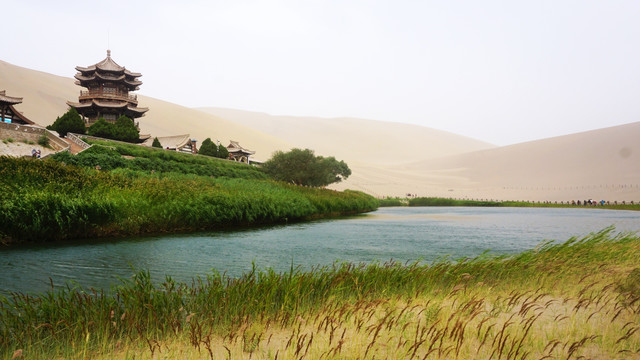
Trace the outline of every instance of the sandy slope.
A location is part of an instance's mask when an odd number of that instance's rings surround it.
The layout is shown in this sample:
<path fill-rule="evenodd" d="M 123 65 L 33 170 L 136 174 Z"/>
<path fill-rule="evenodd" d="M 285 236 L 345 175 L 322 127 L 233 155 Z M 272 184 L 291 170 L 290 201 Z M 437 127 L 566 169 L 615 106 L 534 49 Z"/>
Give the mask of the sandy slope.
<path fill-rule="evenodd" d="M 150 111 L 140 121 L 141 132 L 161 136 L 189 133 L 200 141 L 207 137 L 224 142 L 236 140 L 246 147 L 257 151 L 256 158 L 266 160 L 274 150 L 286 150 L 292 147 L 308 147 L 320 154 L 347 160 L 354 173 L 346 182 L 332 186 L 337 189 L 349 188 L 363 190 L 377 196 L 400 196 L 409 193 L 425 196 L 442 196 L 464 198 L 565 201 L 575 199 L 640 200 L 640 122 L 631 124 L 498 148 L 476 140 L 425 127 L 387 122 L 345 118 L 336 119 L 278 116 L 227 109 L 192 109 L 139 95 L 140 106 L 149 107 Z M 74 64 L 70 65 L 69 77 L 60 77 L 16 66 L 0 61 L 0 90 L 7 90 L 8 96 L 24 97 L 23 103 L 17 106 L 18 110 L 41 125 L 48 125 L 67 110 L 66 101 L 76 99 L 81 89 L 73 82 Z"/>
<path fill-rule="evenodd" d="M 640 122 L 497 148 L 420 161 L 412 164 L 401 164 L 373 169 L 365 169 L 344 184 L 340 184 L 337 188 L 349 187 L 358 188 L 377 195 L 393 194 L 401 195 L 409 193 L 425 196 L 439 196 L 459 198 L 544 201 L 561 201 L 597 199 L 640 202 Z"/>
<path fill-rule="evenodd" d="M 346 160 L 349 164 L 388 165 L 411 162 L 495 147 L 487 143 L 447 132 L 416 125 L 350 118 L 330 118 L 279 116 L 274 116 L 262 113 L 216 108 L 202 108 L 201 110 L 253 128 L 282 139 L 298 147 L 313 149 L 319 154 Z"/>

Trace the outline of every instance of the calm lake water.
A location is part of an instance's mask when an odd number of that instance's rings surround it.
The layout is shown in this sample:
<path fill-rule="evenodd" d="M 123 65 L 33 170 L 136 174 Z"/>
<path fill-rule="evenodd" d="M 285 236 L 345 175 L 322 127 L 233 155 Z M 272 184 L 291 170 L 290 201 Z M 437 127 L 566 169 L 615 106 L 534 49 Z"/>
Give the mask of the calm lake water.
<path fill-rule="evenodd" d="M 586 209 L 503 208 L 428 207 L 415 208 L 382 208 L 375 212 L 352 218 L 313 222 L 241 231 L 209 232 L 101 241 L 83 241 L 70 244 L 42 245 L 5 249 L 0 249 L 0 294 L 15 291 L 30 293 L 40 293 L 50 289 L 50 277 L 56 287 L 68 284 L 107 289 L 124 278 L 130 278 L 135 270 L 149 270 L 153 279 L 160 282 L 167 274 L 177 280 L 190 282 L 196 276 L 206 276 L 213 269 L 231 276 L 237 276 L 250 270 L 253 262 L 258 269 L 272 268 L 278 272 L 288 271 L 292 264 L 306 270 L 317 265 L 330 265 L 337 261 L 345 261 L 355 263 L 379 261 L 430 261 L 445 256 L 455 258 L 476 256 L 488 250 L 495 254 L 510 254 L 533 248 L 545 240 L 564 242 L 573 236 L 582 237 L 614 224 L 617 232 L 640 231 L 640 212 Z"/>

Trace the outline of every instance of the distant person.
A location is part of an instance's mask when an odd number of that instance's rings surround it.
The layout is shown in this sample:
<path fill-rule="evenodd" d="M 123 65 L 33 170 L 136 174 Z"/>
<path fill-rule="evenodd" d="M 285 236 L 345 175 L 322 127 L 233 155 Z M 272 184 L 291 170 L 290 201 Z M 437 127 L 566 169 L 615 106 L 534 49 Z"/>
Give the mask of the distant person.
<path fill-rule="evenodd" d="M 38 149 L 36 153 L 37 156 L 36 156 L 39 160 L 41 157 L 41 150 Z"/>
<path fill-rule="evenodd" d="M 36 158 L 37 154 L 37 152 L 35 148 L 33 148 L 31 154 L 32 152 L 32 157 L 35 158 Z"/>

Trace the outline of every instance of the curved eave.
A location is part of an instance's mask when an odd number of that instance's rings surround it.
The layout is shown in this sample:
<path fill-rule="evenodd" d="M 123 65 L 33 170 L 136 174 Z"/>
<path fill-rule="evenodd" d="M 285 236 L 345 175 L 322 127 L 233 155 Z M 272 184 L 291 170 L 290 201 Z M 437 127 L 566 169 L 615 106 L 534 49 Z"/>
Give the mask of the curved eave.
<path fill-rule="evenodd" d="M 251 155 L 255 154 L 255 151 L 252 151 L 244 149 L 228 149 L 228 152 L 232 154 L 236 154 L 239 153 L 244 154 Z"/>
<path fill-rule="evenodd" d="M 123 74 L 116 77 L 112 76 L 107 76 L 102 74 L 98 72 L 95 72 L 89 76 L 79 73 L 74 76 L 77 79 L 81 81 L 93 81 L 97 79 L 103 80 L 106 81 L 121 81 L 125 80 L 125 75 Z"/>
<path fill-rule="evenodd" d="M 129 76 L 135 77 L 139 77 L 143 75 L 141 73 L 137 73 L 129 71 L 130 70 L 125 69 L 124 73 Z"/>
<path fill-rule="evenodd" d="M 148 108 L 134 107 L 129 105 L 127 108 L 128 110 L 138 114 L 142 115 L 148 111 L 150 109 Z"/>
<path fill-rule="evenodd" d="M 96 70 L 95 66 L 93 64 L 92 66 L 86 67 L 76 66 L 75 69 L 80 72 L 84 73 L 88 72 L 92 72 Z"/>
<path fill-rule="evenodd" d="M 73 107 L 77 109 L 79 108 L 82 109 L 86 108 L 90 108 L 93 106 L 92 102 L 80 103 L 69 101 L 67 101 L 66 104 L 71 107 Z"/>
<path fill-rule="evenodd" d="M 68 101 L 67 102 L 68 105 L 77 108 L 83 109 L 95 107 L 98 108 L 123 109 L 128 108 L 128 103 L 125 101 L 114 103 L 109 103 L 93 100 L 91 101 L 79 103 Z"/>
<path fill-rule="evenodd" d="M 141 85 L 142 85 L 142 81 L 137 80 L 133 81 L 125 80 L 124 82 L 128 85 L 132 87 L 137 87 Z"/>
<path fill-rule="evenodd" d="M 14 105 L 22 103 L 22 98 L 8 96 L 0 94 L 0 103 L 2 103 L 10 105 Z"/>
<path fill-rule="evenodd" d="M 67 101 L 67 105 L 75 108 L 80 110 L 97 109 L 105 109 L 120 110 L 121 115 L 123 113 L 128 116 L 134 118 L 140 117 L 144 115 L 150 108 L 140 108 L 129 105 L 127 102 L 113 103 L 105 103 L 93 100 L 92 101 L 83 103 L 79 103 Z"/>

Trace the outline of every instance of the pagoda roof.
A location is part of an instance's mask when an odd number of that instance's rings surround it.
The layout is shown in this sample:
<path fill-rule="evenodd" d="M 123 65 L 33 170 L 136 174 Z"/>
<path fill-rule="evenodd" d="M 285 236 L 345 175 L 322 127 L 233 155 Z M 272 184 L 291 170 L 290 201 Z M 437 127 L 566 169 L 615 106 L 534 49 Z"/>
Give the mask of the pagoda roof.
<path fill-rule="evenodd" d="M 146 108 L 136 107 L 130 105 L 127 101 L 111 102 L 105 102 L 94 99 L 92 101 L 88 102 L 79 103 L 67 101 L 67 105 L 71 106 L 78 109 L 99 108 L 124 109 L 140 115 L 141 116 L 150 109 Z"/>
<path fill-rule="evenodd" d="M 102 80 L 115 81 L 120 81 L 125 80 L 126 76 L 124 74 L 118 75 L 113 75 L 95 72 L 90 75 L 85 75 L 82 73 L 77 73 L 74 77 L 78 80 L 83 82 L 86 81 L 90 81 L 98 79 Z"/>
<path fill-rule="evenodd" d="M 75 81 L 76 85 L 83 85 L 83 83 L 92 82 L 98 80 L 118 82 L 122 82 L 128 86 L 132 91 L 139 90 L 139 86 L 143 82 L 134 78 L 133 79 L 129 78 L 124 74 L 117 76 L 101 73 L 96 72 L 89 74 L 85 74 L 79 71 L 74 77 L 79 81 Z"/>
<path fill-rule="evenodd" d="M 2 90 L 1 92 L 0 90 L 0 103 L 10 104 L 13 105 L 22 103 L 22 97 L 15 97 L 7 96 L 6 94 L 6 90 Z"/>
<path fill-rule="evenodd" d="M 128 70 L 124 67 L 118 64 L 111 58 L 111 54 L 110 50 L 107 50 L 107 57 L 103 60 L 93 65 L 86 67 L 76 66 L 76 70 L 83 73 L 89 72 L 93 72 L 97 70 L 112 72 L 124 73 L 124 74 L 135 77 L 143 76 L 139 73 L 135 73 Z"/>

